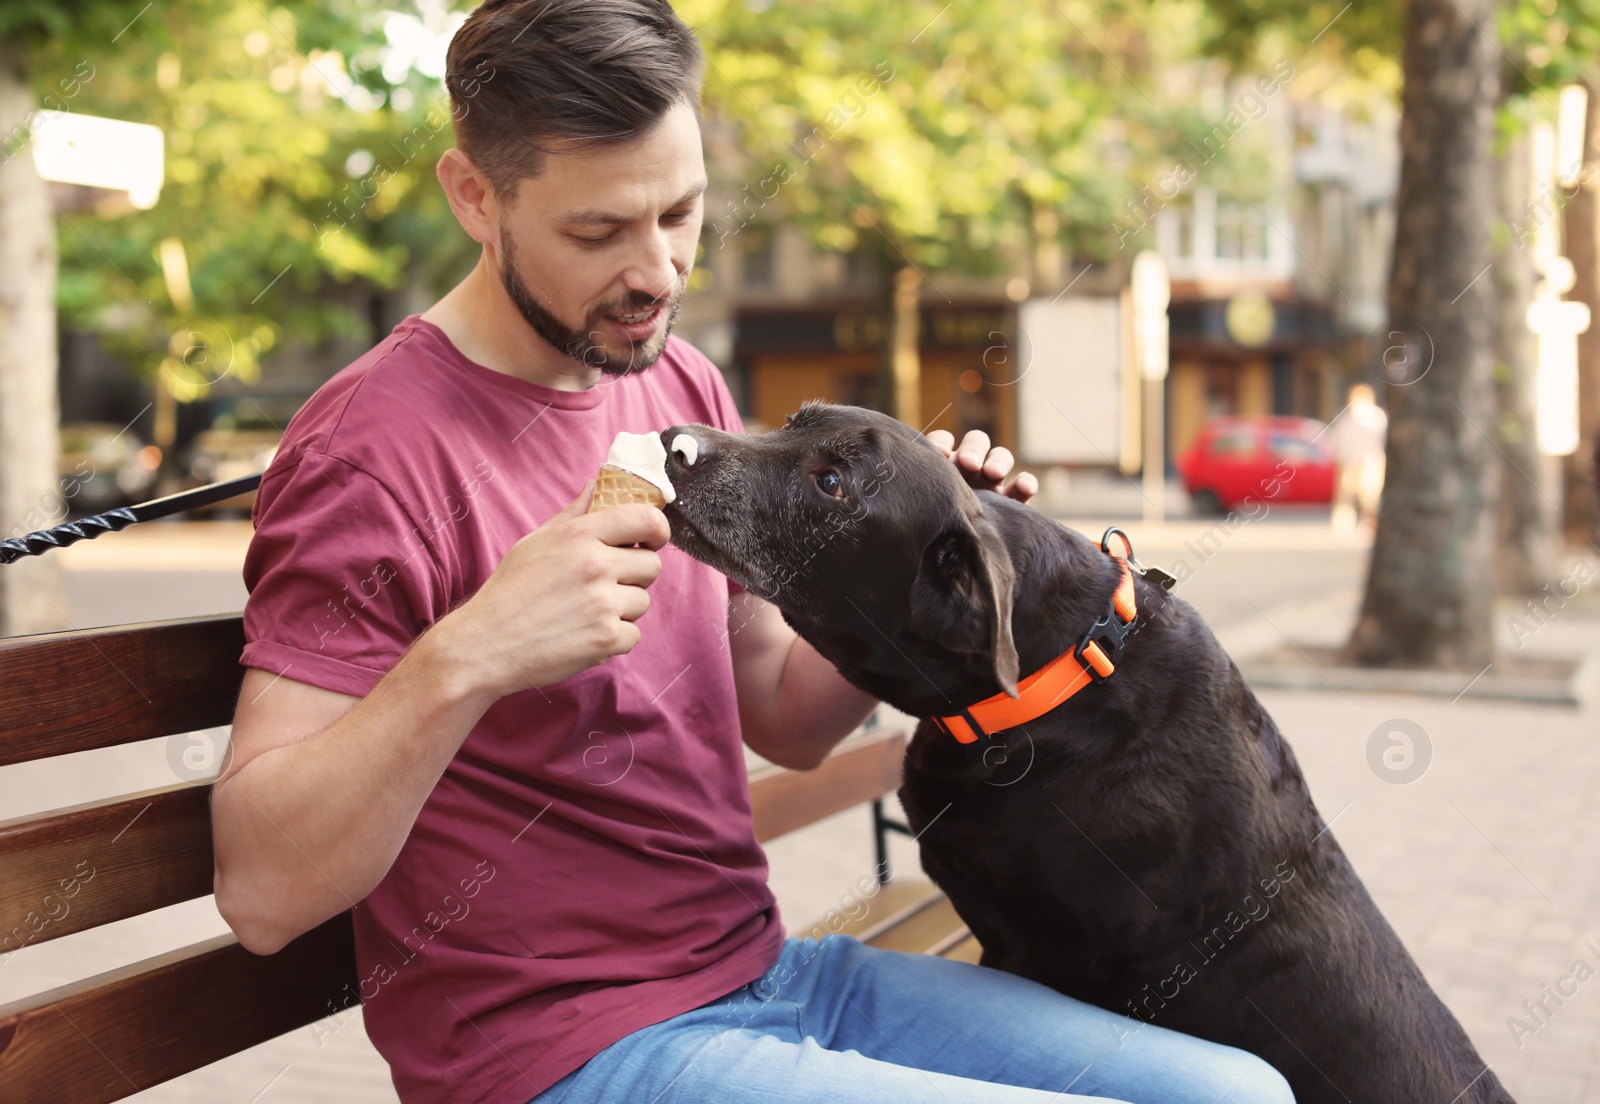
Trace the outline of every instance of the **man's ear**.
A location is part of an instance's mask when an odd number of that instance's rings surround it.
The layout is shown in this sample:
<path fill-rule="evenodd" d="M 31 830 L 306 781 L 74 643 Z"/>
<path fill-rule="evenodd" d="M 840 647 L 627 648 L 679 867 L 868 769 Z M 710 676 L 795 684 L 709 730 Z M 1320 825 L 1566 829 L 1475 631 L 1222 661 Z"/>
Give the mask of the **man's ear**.
<path fill-rule="evenodd" d="M 912 590 L 910 628 L 920 635 L 956 652 L 991 654 L 995 678 L 1008 695 L 1017 697 L 1018 659 L 1011 628 L 1015 572 L 1003 540 L 990 522 L 981 515 L 953 523 L 927 544 Z"/>
<path fill-rule="evenodd" d="M 495 240 L 494 227 L 498 225 L 498 199 L 484 174 L 463 151 L 453 148 L 444 152 L 436 166 L 436 174 L 453 212 L 470 237 L 482 245 Z"/>

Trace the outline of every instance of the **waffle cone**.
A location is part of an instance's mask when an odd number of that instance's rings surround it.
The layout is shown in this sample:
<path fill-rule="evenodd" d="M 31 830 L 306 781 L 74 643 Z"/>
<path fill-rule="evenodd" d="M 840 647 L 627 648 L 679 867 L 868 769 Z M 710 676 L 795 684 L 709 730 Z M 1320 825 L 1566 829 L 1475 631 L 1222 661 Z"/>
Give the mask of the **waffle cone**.
<path fill-rule="evenodd" d="M 594 512 L 628 504 L 641 503 L 661 509 L 666 505 L 665 497 L 659 488 L 649 481 L 624 469 L 608 465 L 602 465 L 598 472 L 596 485 L 588 512 Z"/>

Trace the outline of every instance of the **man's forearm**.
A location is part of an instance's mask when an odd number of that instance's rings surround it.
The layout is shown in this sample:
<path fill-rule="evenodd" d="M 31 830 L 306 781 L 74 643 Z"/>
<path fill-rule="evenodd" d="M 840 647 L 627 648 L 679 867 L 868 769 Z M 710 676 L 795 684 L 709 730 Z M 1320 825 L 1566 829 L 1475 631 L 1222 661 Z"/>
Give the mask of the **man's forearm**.
<path fill-rule="evenodd" d="M 754 741 L 747 731 L 745 740 L 759 753 L 786 766 L 808 768 L 820 764 L 831 750 L 869 715 L 879 700 L 853 686 L 803 638 L 796 637 L 787 655 L 767 720 L 767 730 Z"/>
<path fill-rule="evenodd" d="M 302 932 L 360 901 L 380 882 L 392 864 L 426 800 L 455 753 L 490 701 L 480 694 L 462 692 L 447 664 L 434 653 L 425 634 L 373 690 L 333 724 L 308 739 L 264 752 L 215 786 L 212 803 L 218 905 L 249 951 L 270 954 Z"/>

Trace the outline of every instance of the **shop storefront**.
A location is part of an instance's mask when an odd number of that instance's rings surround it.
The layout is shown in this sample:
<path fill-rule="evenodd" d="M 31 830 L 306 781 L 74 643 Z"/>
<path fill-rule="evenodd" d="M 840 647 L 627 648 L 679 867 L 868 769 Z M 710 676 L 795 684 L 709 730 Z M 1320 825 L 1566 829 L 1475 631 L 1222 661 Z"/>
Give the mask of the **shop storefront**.
<path fill-rule="evenodd" d="M 1232 299 L 1175 297 L 1169 307 L 1171 366 L 1167 380 L 1168 456 L 1177 456 L 1190 446 L 1204 421 L 1219 415 L 1297 415 L 1329 420 L 1341 409 L 1351 339 L 1340 333 L 1328 307 L 1312 302 L 1237 296 Z"/>
<path fill-rule="evenodd" d="M 891 393 L 885 364 L 890 334 L 889 309 L 856 303 L 798 307 L 742 308 L 736 313 L 734 360 L 744 382 L 752 428 L 775 428 L 807 398 L 889 410 Z M 1015 388 L 1006 386 L 1011 377 L 1010 336 L 1015 309 L 1006 301 L 926 306 L 920 311 L 921 419 L 927 430 L 945 428 L 958 436 L 972 429 L 985 430 L 997 444 L 1013 446 L 1016 431 Z"/>

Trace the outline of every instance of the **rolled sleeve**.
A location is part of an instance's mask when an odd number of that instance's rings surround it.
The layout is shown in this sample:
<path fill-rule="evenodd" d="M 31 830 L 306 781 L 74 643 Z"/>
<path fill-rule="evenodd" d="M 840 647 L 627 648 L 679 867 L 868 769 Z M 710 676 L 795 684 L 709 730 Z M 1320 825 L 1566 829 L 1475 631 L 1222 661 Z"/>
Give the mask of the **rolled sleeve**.
<path fill-rule="evenodd" d="M 240 663 L 351 696 L 366 696 L 423 630 L 448 610 L 448 587 L 426 537 L 388 488 L 363 470 L 329 453 L 300 449 L 265 475 L 253 513 L 255 532 L 244 563 L 244 580 L 249 593 L 243 617 L 246 642 Z"/>

